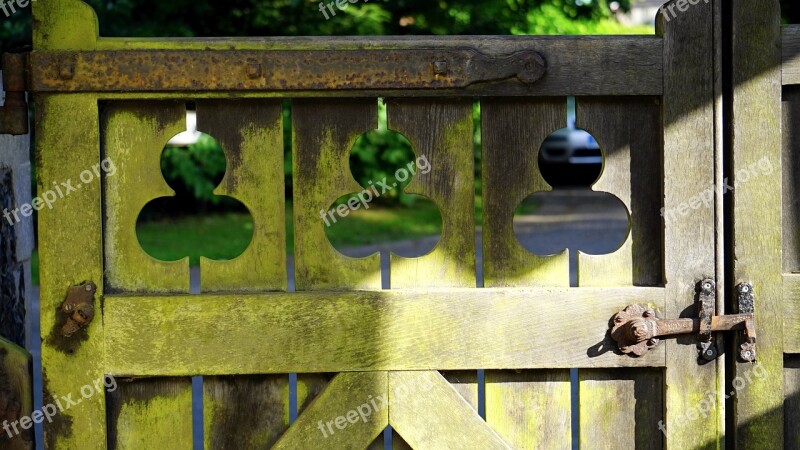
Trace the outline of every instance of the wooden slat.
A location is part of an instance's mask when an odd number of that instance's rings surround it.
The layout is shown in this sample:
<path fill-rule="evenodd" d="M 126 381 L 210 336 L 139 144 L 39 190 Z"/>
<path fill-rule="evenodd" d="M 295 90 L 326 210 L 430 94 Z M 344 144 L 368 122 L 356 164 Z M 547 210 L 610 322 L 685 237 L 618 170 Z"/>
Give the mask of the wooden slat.
<path fill-rule="evenodd" d="M 511 449 L 498 434 L 490 428 L 470 405 L 438 372 L 389 372 L 389 390 L 391 409 L 389 419 L 393 429 L 414 449 L 436 448 L 450 448 Z"/>
<path fill-rule="evenodd" d="M 800 84 L 800 25 L 788 25 L 783 28 L 782 35 L 782 85 L 795 85 Z"/>
<path fill-rule="evenodd" d="M 570 372 L 566 370 L 539 370 L 537 371 L 487 371 L 486 376 L 486 420 L 492 427 L 512 448 L 525 449 L 552 448 L 572 449 L 570 433 L 571 421 Z"/>
<path fill-rule="evenodd" d="M 131 450 L 147 448 L 167 448 L 179 450 L 189 450 L 193 449 L 192 430 L 192 395 L 190 378 L 153 378 L 147 379 L 116 380 L 118 388 L 108 394 L 108 406 L 109 448 L 115 450 Z"/>
<path fill-rule="evenodd" d="M 104 105 L 102 124 L 104 132 L 103 148 L 105 155 L 118 169 L 116 175 L 107 177 L 105 188 L 105 206 L 107 213 L 105 223 L 105 275 L 109 292 L 189 292 L 189 257 L 173 262 L 159 261 L 146 254 L 139 243 L 136 233 L 136 225 L 138 217 L 145 205 L 156 198 L 174 196 L 174 191 L 166 184 L 161 171 L 161 156 L 165 143 L 179 133 L 186 130 L 186 103 L 174 101 L 156 102 L 115 102 Z"/>
<path fill-rule="evenodd" d="M 287 290 L 286 238 L 284 204 L 282 103 L 277 100 L 246 100 L 242 101 L 208 100 L 197 102 L 198 129 L 216 138 L 225 152 L 228 166 L 225 176 L 214 193 L 218 195 L 228 195 L 244 203 L 253 217 L 254 227 L 252 240 L 245 253 L 230 261 L 215 261 L 202 257 L 200 264 L 201 292 L 275 290 Z M 203 377 L 205 448 L 212 449 L 241 448 L 269 448 L 289 426 L 289 401 L 288 374 L 244 377 Z"/>
<path fill-rule="evenodd" d="M 336 251 L 329 242 L 324 230 L 325 224 L 320 212 L 327 212 L 335 200 L 347 194 L 360 193 L 363 189 L 353 178 L 349 168 L 349 157 L 356 140 L 364 133 L 377 127 L 377 101 L 373 100 L 296 100 L 292 106 L 294 152 L 293 163 L 294 191 L 295 261 L 296 285 L 297 291 L 325 289 L 381 289 L 380 259 L 377 254 L 364 258 L 349 258 Z"/>
<path fill-rule="evenodd" d="M 800 355 L 786 355 L 784 367 L 784 393 L 785 397 L 784 404 L 784 448 L 787 450 L 800 450 Z"/>
<path fill-rule="evenodd" d="M 189 292 L 189 257 L 176 262 L 165 262 L 154 259 L 143 251 L 136 235 L 136 225 L 138 217 L 145 205 L 156 198 L 175 194 L 165 181 L 161 172 L 161 156 L 165 142 L 186 129 L 186 108 L 183 102 L 164 101 L 160 102 L 116 102 L 103 105 L 102 119 L 99 123 L 104 131 L 102 145 L 104 156 L 114 163 L 117 170 L 112 176 L 110 171 L 105 182 L 105 273 L 108 290 L 119 292 L 172 292 L 185 294 Z M 113 395 L 115 412 L 110 415 L 109 427 L 110 433 L 109 445 L 113 448 L 162 448 L 166 446 L 189 449 L 193 446 L 192 423 L 192 392 L 191 377 L 134 380 Z M 140 330 L 130 330 L 126 338 L 134 343 L 141 334 Z"/>
<path fill-rule="evenodd" d="M 484 283 L 485 287 L 512 286 L 569 286 L 569 263 L 567 251 L 548 257 L 540 257 L 532 254 L 522 247 L 514 235 L 513 216 L 518 205 L 530 194 L 551 190 L 539 171 L 537 155 L 542 143 L 553 132 L 566 126 L 566 98 L 540 99 L 519 99 L 498 98 L 483 100 L 481 104 L 483 160 L 482 179 L 484 217 L 483 222 L 483 263 Z M 568 370 L 548 370 L 514 374 L 492 371 L 485 372 L 487 421 L 513 448 L 530 448 L 531 443 L 544 448 L 569 448 L 571 439 L 570 402 L 570 375 Z M 508 405 L 527 405 L 526 409 L 512 409 Z M 550 303 L 542 298 L 538 303 L 542 307 Z"/>
<path fill-rule="evenodd" d="M 391 288 L 415 288 L 475 287 L 474 188 L 474 168 L 472 102 L 469 98 L 453 100 L 393 100 L 387 104 L 389 128 L 402 134 L 409 139 L 418 160 L 416 174 L 404 192 L 421 195 L 433 201 L 442 213 L 442 233 L 437 245 L 431 253 L 417 258 L 406 258 L 396 255 L 391 255 Z M 430 170 L 426 175 L 418 168 L 426 165 L 425 160 L 430 166 Z"/>
<path fill-rule="evenodd" d="M 780 176 L 747 177 L 742 173 L 766 158 L 780 174 L 781 166 L 781 53 L 780 5 L 778 0 L 733 0 L 732 51 L 731 68 L 733 92 L 731 101 L 730 146 L 733 167 L 732 180 L 736 185 L 732 212 L 733 228 L 732 245 L 733 279 L 750 281 L 754 287 L 756 328 L 758 332 L 757 354 L 758 362 L 771 376 L 753 380 L 734 396 L 735 408 L 735 445 L 739 448 L 783 448 L 783 379 L 780 375 L 783 367 L 783 308 L 781 267 L 782 231 L 782 181 Z M 730 376 L 741 376 L 752 369 L 752 364 L 738 362 Z"/>
<path fill-rule="evenodd" d="M 713 205 L 692 209 L 692 198 L 713 186 L 715 169 L 715 84 L 715 15 L 721 6 L 720 2 L 700 3 L 675 16 L 664 17 L 667 8 L 681 8 L 681 0 L 673 0 L 662 9 L 657 21 L 657 31 L 664 37 L 665 91 L 662 104 L 664 180 L 664 211 L 678 211 L 673 220 L 664 220 L 664 267 L 667 296 L 667 317 L 683 317 L 694 312 L 695 283 L 705 277 L 715 277 L 715 210 Z M 700 417 L 689 426 L 680 426 L 678 421 L 711 389 L 715 389 L 721 382 L 717 377 L 717 362 L 703 365 L 698 364 L 698 352 L 695 339 L 679 339 L 667 341 L 667 358 L 665 408 L 668 433 L 667 448 L 679 449 L 722 445 L 723 430 L 722 409 L 718 406 L 705 417 Z M 718 398 L 714 405 L 723 405 L 725 400 Z M 680 213 L 688 207 L 690 213 Z"/>
<path fill-rule="evenodd" d="M 102 217 L 101 184 L 95 181 L 58 200 L 51 209 L 43 208 L 39 213 L 39 250 L 41 277 L 41 325 L 44 403 L 49 404 L 62 395 L 79 393 L 81 387 L 103 377 L 102 357 L 104 350 L 102 320 L 96 320 L 69 340 L 59 334 L 64 317 L 57 314 L 70 286 L 92 279 L 98 286 L 97 299 L 103 293 Z M 36 111 L 36 139 L 38 187 L 43 191 L 50 189 L 54 183 L 79 180 L 80 173 L 100 162 L 97 101 L 90 96 L 78 95 L 38 96 Z M 105 396 L 95 395 L 78 406 L 55 416 L 52 423 L 44 422 L 45 443 L 48 448 L 102 449 L 106 447 Z"/>
<path fill-rule="evenodd" d="M 389 393 L 388 376 L 386 372 L 339 373 L 328 385 L 276 444 L 272 449 L 353 448 L 364 448 L 374 441 L 389 423 Z"/>
<path fill-rule="evenodd" d="M 782 148 L 783 224 L 782 246 L 783 250 L 783 273 L 800 273 L 800 209 L 800 87 L 787 87 L 783 89 L 782 114 Z M 785 302 L 792 302 L 792 298 L 785 298 Z"/>
<path fill-rule="evenodd" d="M 579 372 L 580 434 L 580 448 L 600 448 L 619 449 L 626 448 L 659 449 L 663 448 L 664 435 L 659 428 L 659 423 L 663 417 L 664 376 L 660 370 L 639 370 L 628 372 L 605 370 L 584 369 Z"/>
<path fill-rule="evenodd" d="M 783 275 L 783 317 L 784 335 L 783 340 L 785 353 L 800 353 L 800 274 Z"/>
<path fill-rule="evenodd" d="M 115 374 L 190 374 L 289 373 L 379 370 L 471 370 L 476 368 L 663 367 L 663 345 L 639 359 L 612 353 L 613 344 L 607 337 L 609 319 L 624 306 L 634 303 L 651 305 L 661 311 L 663 288 L 542 289 L 465 289 L 396 291 L 328 292 L 152 297 L 106 296 L 104 308 L 109 370 Z M 143 329 L 149 330 L 131 341 L 130 336 Z M 569 339 L 563 337 L 564 330 L 569 330 Z"/>
<path fill-rule="evenodd" d="M 660 109 L 656 99 L 647 97 L 631 99 L 595 98 L 577 98 L 576 103 L 576 125 L 590 133 L 600 144 L 604 154 L 603 174 L 593 187 L 594 191 L 611 193 L 621 200 L 630 215 L 630 234 L 618 250 L 608 255 L 593 255 L 578 253 L 578 284 L 582 287 L 623 286 L 655 286 L 663 284 L 662 263 L 661 221 L 659 215 L 661 196 L 661 186 L 653 181 L 661 177 L 659 150 L 661 140 L 660 131 Z"/>

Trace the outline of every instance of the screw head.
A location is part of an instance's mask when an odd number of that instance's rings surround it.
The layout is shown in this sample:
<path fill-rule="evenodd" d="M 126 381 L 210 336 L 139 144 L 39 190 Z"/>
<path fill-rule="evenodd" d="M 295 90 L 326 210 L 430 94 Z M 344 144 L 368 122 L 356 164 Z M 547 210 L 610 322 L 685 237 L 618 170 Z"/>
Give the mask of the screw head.
<path fill-rule="evenodd" d="M 59 77 L 65 80 L 72 79 L 74 77 L 75 69 L 74 63 L 70 61 L 65 61 L 60 64 L 59 70 Z"/>
<path fill-rule="evenodd" d="M 93 291 L 94 287 L 92 284 L 88 284 L 85 286 L 85 290 L 88 292 L 89 292 Z"/>
<path fill-rule="evenodd" d="M 246 71 L 248 78 L 253 79 L 259 78 L 262 73 L 262 68 L 261 64 L 256 61 L 249 61 L 247 65 Z"/>
<path fill-rule="evenodd" d="M 647 341 L 647 345 L 651 347 L 656 346 L 658 342 L 658 340 L 654 338 L 652 338 Z"/>
<path fill-rule="evenodd" d="M 740 290 L 744 293 L 748 293 L 750 291 L 750 287 L 747 285 L 742 285 Z"/>
<path fill-rule="evenodd" d="M 448 69 L 448 65 L 446 61 L 437 61 L 435 62 L 434 63 L 434 73 L 437 75 L 443 75 L 447 73 Z"/>

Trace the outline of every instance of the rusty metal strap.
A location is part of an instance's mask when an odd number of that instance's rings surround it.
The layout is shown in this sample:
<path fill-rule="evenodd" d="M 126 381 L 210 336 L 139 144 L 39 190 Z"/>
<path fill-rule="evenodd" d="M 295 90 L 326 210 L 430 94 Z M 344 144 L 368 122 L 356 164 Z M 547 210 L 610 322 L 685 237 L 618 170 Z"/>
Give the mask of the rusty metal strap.
<path fill-rule="evenodd" d="M 541 54 L 531 50 L 504 56 L 490 56 L 469 48 L 453 49 L 375 50 L 283 50 L 249 51 L 219 50 L 53 52 L 33 52 L 30 57 L 31 71 L 31 91 L 36 92 L 142 92 L 197 91 L 277 91 L 407 89 L 457 89 L 483 82 L 508 80 L 519 85 L 533 84 L 545 74 L 546 64 Z"/>

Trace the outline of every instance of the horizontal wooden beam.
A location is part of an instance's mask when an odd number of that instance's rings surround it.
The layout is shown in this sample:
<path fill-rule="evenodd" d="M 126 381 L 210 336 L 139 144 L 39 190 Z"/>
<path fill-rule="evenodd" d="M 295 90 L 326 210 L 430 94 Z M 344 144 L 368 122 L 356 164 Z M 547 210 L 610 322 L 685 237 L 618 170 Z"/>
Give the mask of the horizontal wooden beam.
<path fill-rule="evenodd" d="M 793 85 L 800 84 L 800 25 L 788 25 L 783 28 L 782 37 L 782 85 Z"/>
<path fill-rule="evenodd" d="M 33 52 L 30 58 L 32 92 L 95 92 L 103 94 L 162 93 L 212 93 L 221 91 L 230 96 L 250 96 L 267 94 L 333 96 L 398 96 L 661 95 L 663 91 L 663 40 L 654 36 L 620 36 L 598 37 L 579 36 L 575 37 L 480 37 L 458 38 L 429 37 L 409 39 L 342 38 L 233 40 L 169 41 L 108 40 L 95 51 Z"/>
<path fill-rule="evenodd" d="M 249 295 L 155 296 L 106 296 L 103 311 L 108 373 L 116 375 L 203 375 L 419 370 L 441 370 L 618 367 L 662 367 L 666 363 L 663 344 L 640 358 L 618 354 L 608 334 L 610 318 L 629 304 L 647 304 L 660 311 L 665 302 L 663 288 L 542 288 L 538 289 L 480 289 L 281 293 Z"/>
<path fill-rule="evenodd" d="M 783 279 L 783 298 L 784 312 L 783 316 L 784 324 L 784 353 L 800 354 L 800 274 L 784 274 Z M 756 312 L 759 307 L 758 299 L 756 299 Z"/>

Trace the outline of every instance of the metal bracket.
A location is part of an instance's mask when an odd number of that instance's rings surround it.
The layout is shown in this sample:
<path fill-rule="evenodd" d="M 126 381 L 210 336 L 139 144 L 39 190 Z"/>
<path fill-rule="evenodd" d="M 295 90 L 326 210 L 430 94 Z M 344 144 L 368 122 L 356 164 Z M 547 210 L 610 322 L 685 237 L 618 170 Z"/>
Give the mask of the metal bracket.
<path fill-rule="evenodd" d="M 26 96 L 26 69 L 28 54 L 20 53 L 7 53 L 2 55 L 3 88 L 5 92 L 5 103 L 0 109 L 0 134 L 19 135 L 28 135 L 28 106 Z"/>
<path fill-rule="evenodd" d="M 713 337 L 713 333 L 723 331 L 744 330 L 745 342 L 740 345 L 740 358 L 746 362 L 754 362 L 756 357 L 755 342 L 756 337 L 753 306 L 754 302 L 752 285 L 743 282 L 736 287 L 739 302 L 739 314 L 718 316 L 714 315 L 716 303 L 715 292 L 716 286 L 714 280 L 706 279 L 699 282 L 697 306 L 699 317 L 664 320 L 657 317 L 655 311 L 640 305 L 630 305 L 614 316 L 611 331 L 611 337 L 618 345 L 620 351 L 626 354 L 640 356 L 658 345 L 660 337 L 694 333 L 698 335 L 701 357 L 706 360 L 716 359 L 718 352 Z"/>
<path fill-rule="evenodd" d="M 92 281 L 85 282 L 78 286 L 69 287 L 67 296 L 61 307 L 62 312 L 68 316 L 67 320 L 62 329 L 62 336 L 69 337 L 91 322 L 95 313 L 93 303 L 97 287 Z"/>

